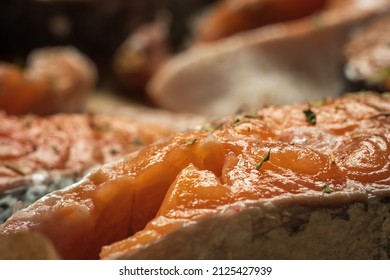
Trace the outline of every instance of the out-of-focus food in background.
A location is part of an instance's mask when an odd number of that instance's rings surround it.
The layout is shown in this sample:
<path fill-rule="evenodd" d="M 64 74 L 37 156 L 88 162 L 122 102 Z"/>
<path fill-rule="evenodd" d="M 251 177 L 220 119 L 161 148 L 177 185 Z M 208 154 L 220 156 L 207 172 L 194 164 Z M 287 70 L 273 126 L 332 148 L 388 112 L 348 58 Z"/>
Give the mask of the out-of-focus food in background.
<path fill-rule="evenodd" d="M 115 53 L 113 59 L 113 69 L 120 82 L 128 89 L 146 95 L 146 85 L 150 79 L 164 62 L 169 59 L 170 54 L 169 31 L 169 15 L 164 13 L 159 15 L 156 20 L 150 23 L 146 23 L 137 28 L 125 41 L 118 49 Z"/>
<path fill-rule="evenodd" d="M 61 112 L 66 113 L 83 112 L 88 96 L 94 88 L 97 78 L 97 71 L 94 63 L 76 49 L 72 47 L 55 47 L 53 48 L 45 48 L 32 51 L 27 58 L 27 64 L 24 70 L 15 64 L 5 63 L 0 63 L 0 109 L 10 114 L 25 114 L 32 113 L 42 115 L 47 115 Z"/>
<path fill-rule="evenodd" d="M 112 99 L 126 96 L 130 111 L 134 103 L 170 111 L 178 111 L 215 117 L 230 114 L 247 104 L 256 107 L 267 104 L 286 103 L 311 100 L 329 96 L 338 96 L 349 89 L 342 69 L 345 61 L 343 50 L 346 40 L 356 29 L 389 12 L 390 0 L 298 0 L 294 1 L 278 0 L 202 0 L 164 0 L 160 1 L 92 0 L 37 0 L 24 3 L 4 1 L 0 13 L 0 34 L 7 39 L 1 46 L 0 59 L 11 63 L 22 60 L 34 49 L 46 47 L 70 45 L 92 60 L 99 74 L 92 94 L 87 101 L 103 96 Z M 38 92 L 47 85 L 36 84 L 24 92 Z M 100 107 L 91 109 L 97 111 L 105 109 Z M 16 114 L 26 109 L 17 108 Z M 12 67 L 13 76 L 18 71 Z M 35 94 L 24 94 L 30 98 Z M 52 112 L 60 111 L 57 107 Z M 23 101 L 17 106 L 22 107 Z"/>
<path fill-rule="evenodd" d="M 0 47 L 0 60 L 11 62 L 23 60 L 34 49 L 51 46 L 72 45 L 92 59 L 97 66 L 99 74 L 98 88 L 105 90 L 116 90 L 120 81 L 114 73 L 112 66 L 115 54 L 122 44 L 142 25 L 155 21 L 156 17 L 162 11 L 168 14 L 171 19 L 168 27 L 169 31 L 169 45 L 172 50 L 177 51 L 183 47 L 183 41 L 191 34 L 189 20 L 194 14 L 216 0 L 146 0 L 142 1 L 128 0 L 41 0 L 21 1 L 3 0 L 0 5 L 0 34 L 4 39 Z M 131 89 L 124 93 L 132 98 L 136 93 L 136 89 Z"/>
<path fill-rule="evenodd" d="M 355 0 L 263 0 L 221 0 L 211 7 L 204 18 L 200 20 L 198 25 L 195 30 L 195 35 L 196 41 L 205 42 L 214 41 L 223 38 L 245 31 L 276 23 L 291 21 L 318 13 L 325 10 L 346 8 L 358 4 L 366 7 L 369 2 L 360 4 Z"/>
<path fill-rule="evenodd" d="M 356 32 L 348 42 L 345 47 L 345 54 L 346 58 L 345 73 L 347 78 L 354 82 L 362 82 L 369 86 L 376 86 L 383 90 L 390 90 L 390 16 L 388 16 L 383 18 L 379 19 L 368 25 L 363 27 L 360 31 Z"/>
<path fill-rule="evenodd" d="M 243 31 L 261 27 L 270 24 L 292 20 L 308 16 L 319 11 L 325 7 L 327 0 L 297 0 L 293 1 L 289 0 L 222 0 L 216 4 L 200 23 L 196 31 L 196 40 L 203 42 L 214 41 Z"/>
<path fill-rule="evenodd" d="M 161 67 L 148 85 L 148 92 L 153 100 L 159 105 L 170 110 L 185 111 L 212 116 L 222 116 L 234 112 L 245 103 L 254 107 L 272 104 L 281 104 L 308 101 L 328 97 L 337 97 L 348 89 L 343 72 L 343 48 L 349 35 L 357 28 L 380 16 L 389 12 L 390 1 L 347 0 L 336 3 L 330 0 L 322 10 L 295 20 L 282 22 L 241 31 L 229 37 L 197 45 L 175 56 Z"/>

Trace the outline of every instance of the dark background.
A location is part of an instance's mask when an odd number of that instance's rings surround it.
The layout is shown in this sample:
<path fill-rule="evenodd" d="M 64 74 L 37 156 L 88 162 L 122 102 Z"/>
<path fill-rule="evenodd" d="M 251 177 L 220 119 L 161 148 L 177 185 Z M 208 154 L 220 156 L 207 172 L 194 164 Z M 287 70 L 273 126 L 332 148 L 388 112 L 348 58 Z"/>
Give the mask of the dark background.
<path fill-rule="evenodd" d="M 173 51 L 178 51 L 183 47 L 183 43 L 191 34 L 189 20 L 215 0 L 1 0 L 0 7 L 0 60 L 22 63 L 32 49 L 49 46 L 64 45 L 73 45 L 92 59 L 98 66 L 100 74 L 109 73 L 108 69 L 114 52 L 136 27 L 143 23 L 150 22 L 155 18 L 158 11 L 167 10 L 171 14 L 170 39 L 170 44 Z"/>

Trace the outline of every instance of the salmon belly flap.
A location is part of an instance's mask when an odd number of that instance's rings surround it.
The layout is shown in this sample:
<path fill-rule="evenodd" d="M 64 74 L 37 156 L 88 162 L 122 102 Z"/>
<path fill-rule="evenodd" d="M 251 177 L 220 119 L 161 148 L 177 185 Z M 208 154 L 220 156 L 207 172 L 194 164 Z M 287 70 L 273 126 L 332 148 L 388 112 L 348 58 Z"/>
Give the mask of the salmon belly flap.
<path fill-rule="evenodd" d="M 319 103 L 262 107 L 256 113 L 235 115 L 207 125 L 197 130 L 178 133 L 168 139 L 145 147 L 121 160 L 108 164 L 84 177 L 81 181 L 63 190 L 54 192 L 15 214 L 2 226 L 1 233 L 6 234 L 22 231 L 39 231 L 49 237 L 62 257 L 66 259 L 95 259 L 136 258 L 137 252 L 151 245 L 160 243 L 183 228 L 191 228 L 218 214 L 223 215 L 227 209 L 240 211 L 248 205 L 264 205 L 271 202 L 277 205 L 280 200 L 286 205 L 295 204 L 314 208 L 340 206 L 365 200 L 376 194 L 386 195 L 390 188 L 390 124 L 388 115 L 390 99 L 385 95 L 363 93 L 345 96 L 334 100 L 326 100 Z M 309 108 L 316 121 L 306 118 Z"/>

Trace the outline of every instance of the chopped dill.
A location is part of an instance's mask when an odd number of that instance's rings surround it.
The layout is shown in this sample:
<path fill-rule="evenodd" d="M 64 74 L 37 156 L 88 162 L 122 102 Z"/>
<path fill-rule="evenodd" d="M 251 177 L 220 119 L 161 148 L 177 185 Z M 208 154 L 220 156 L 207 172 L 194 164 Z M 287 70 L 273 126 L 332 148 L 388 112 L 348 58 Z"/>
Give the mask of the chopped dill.
<path fill-rule="evenodd" d="M 370 118 L 384 117 L 388 117 L 390 116 L 390 112 L 381 112 L 383 113 L 379 113 L 371 116 Z"/>
<path fill-rule="evenodd" d="M 336 164 L 336 157 L 332 152 L 328 154 L 331 164 Z"/>
<path fill-rule="evenodd" d="M 309 124 L 315 125 L 317 122 L 316 114 L 310 109 L 312 108 L 309 108 L 303 111 L 303 114 L 304 112 L 306 118 L 306 122 Z"/>
<path fill-rule="evenodd" d="M 136 146 L 142 146 L 144 144 L 142 140 L 138 138 L 136 138 L 135 140 L 134 138 L 133 144 Z"/>
<path fill-rule="evenodd" d="M 25 175 L 25 173 L 18 167 L 12 164 L 7 163 L 3 165 L 5 167 L 21 175 Z"/>
<path fill-rule="evenodd" d="M 325 184 L 322 189 L 322 192 L 328 194 L 332 193 L 333 191 L 330 186 Z"/>
<path fill-rule="evenodd" d="M 259 117 L 258 116 L 258 114 L 256 113 L 248 113 L 243 116 L 246 118 L 250 118 L 251 119 Z"/>
<path fill-rule="evenodd" d="M 267 162 L 267 160 L 268 162 L 270 158 L 270 154 L 271 150 L 269 150 L 264 157 L 261 162 L 256 165 L 256 169 L 258 170 L 262 167 L 263 163 Z"/>
<path fill-rule="evenodd" d="M 201 130 L 210 132 L 214 132 L 215 131 L 222 128 L 223 126 L 222 122 L 221 124 L 206 124 L 201 127 Z"/>
<path fill-rule="evenodd" d="M 55 146 L 54 145 L 52 146 L 51 147 L 54 153 L 58 154 L 59 153 L 59 149 Z"/>
<path fill-rule="evenodd" d="M 186 143 L 188 145 L 192 145 L 198 140 L 195 138 L 191 140 Z"/>
<path fill-rule="evenodd" d="M 237 126 L 241 124 L 242 122 L 242 120 L 238 118 L 232 123 L 232 126 Z"/>

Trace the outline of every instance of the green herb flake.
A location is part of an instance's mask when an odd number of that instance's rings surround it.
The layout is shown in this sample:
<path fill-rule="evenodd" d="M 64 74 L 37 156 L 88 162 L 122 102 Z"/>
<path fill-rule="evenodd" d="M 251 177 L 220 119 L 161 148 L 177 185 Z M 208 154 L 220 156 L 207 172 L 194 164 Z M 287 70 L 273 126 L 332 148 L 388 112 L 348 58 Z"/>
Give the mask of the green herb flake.
<path fill-rule="evenodd" d="M 144 145 L 143 141 L 141 139 L 137 138 L 135 140 L 134 138 L 133 144 L 136 146 L 140 146 Z"/>
<path fill-rule="evenodd" d="M 330 153 L 328 154 L 331 164 L 336 164 L 336 160 L 337 160 L 336 156 L 332 153 Z"/>
<path fill-rule="evenodd" d="M 269 161 L 270 157 L 270 154 L 271 150 L 269 150 L 262 160 L 261 162 L 256 165 L 256 169 L 258 170 L 262 167 L 263 163 L 264 163 L 268 161 Z"/>
<path fill-rule="evenodd" d="M 240 125 L 242 122 L 242 120 L 238 118 L 232 123 L 233 128 L 234 127 Z"/>
<path fill-rule="evenodd" d="M 248 113 L 243 116 L 246 118 L 253 119 L 258 118 L 258 114 L 256 113 Z"/>
<path fill-rule="evenodd" d="M 30 118 L 28 118 L 24 120 L 22 126 L 25 128 L 31 128 L 33 123 L 32 119 Z"/>
<path fill-rule="evenodd" d="M 191 140 L 186 143 L 188 145 L 192 145 L 198 140 L 195 138 Z"/>
<path fill-rule="evenodd" d="M 206 124 L 201 127 L 201 129 L 202 131 L 213 132 L 217 130 L 222 128 L 223 126 L 222 122 L 221 124 Z"/>
<path fill-rule="evenodd" d="M 312 102 L 311 101 L 311 105 L 314 107 L 321 107 L 327 104 L 328 100 L 326 97 Z"/>
<path fill-rule="evenodd" d="M 333 191 L 329 185 L 324 185 L 322 189 L 322 192 L 328 194 L 332 193 Z"/>
<path fill-rule="evenodd" d="M 119 152 L 119 150 L 115 148 L 111 148 L 110 151 L 111 155 L 117 155 Z"/>
<path fill-rule="evenodd" d="M 390 112 L 381 112 L 383 113 L 379 113 L 371 116 L 371 118 L 384 117 L 389 117 L 390 116 Z"/>
<path fill-rule="evenodd" d="M 3 165 L 4 167 L 9 169 L 21 175 L 25 175 L 25 173 L 18 167 L 12 164 L 9 164 L 7 163 Z"/>
<path fill-rule="evenodd" d="M 315 125 L 317 122 L 316 114 L 310 109 L 312 108 L 309 108 L 303 111 L 304 115 L 305 113 L 306 121 L 307 123 L 313 125 Z"/>
<path fill-rule="evenodd" d="M 111 128 L 109 124 L 108 123 L 104 123 L 100 124 L 97 123 L 93 120 L 91 120 L 90 123 L 90 127 L 95 130 L 101 132 L 106 132 L 111 131 Z"/>
<path fill-rule="evenodd" d="M 59 153 L 59 149 L 55 146 L 54 145 L 52 146 L 51 147 L 54 153 L 58 154 Z"/>

